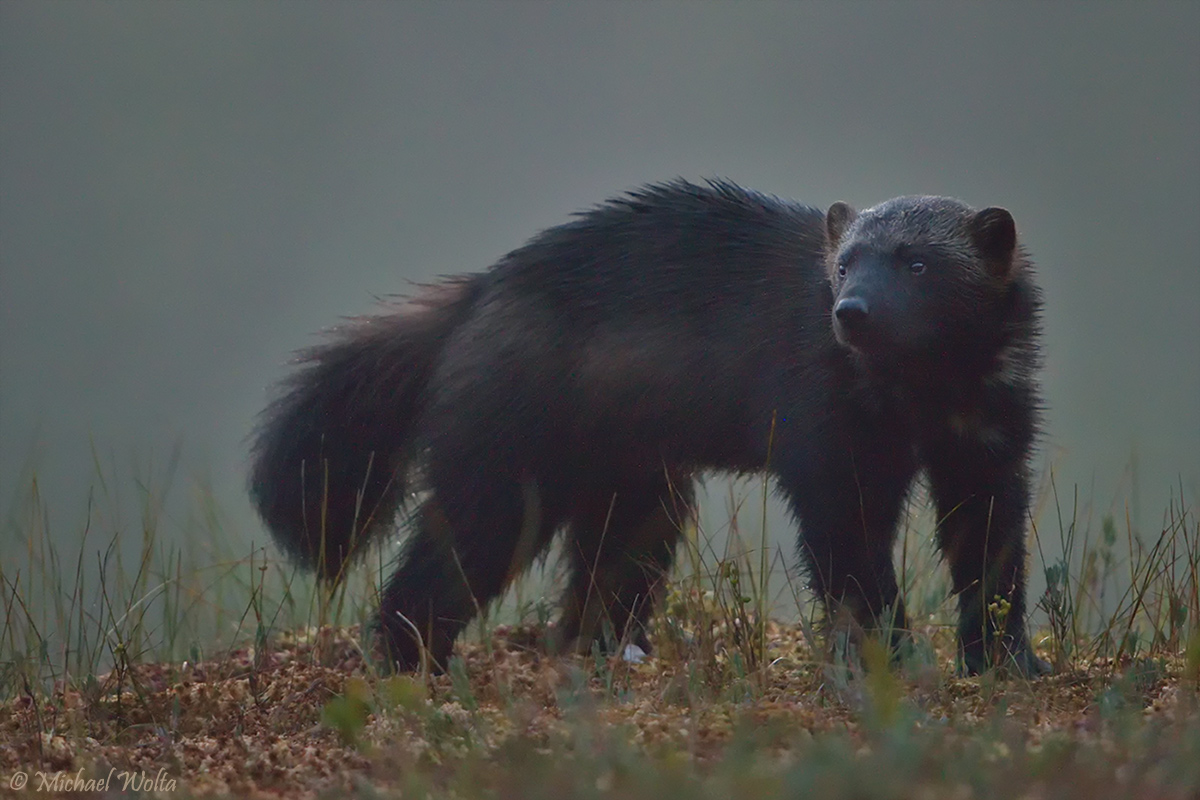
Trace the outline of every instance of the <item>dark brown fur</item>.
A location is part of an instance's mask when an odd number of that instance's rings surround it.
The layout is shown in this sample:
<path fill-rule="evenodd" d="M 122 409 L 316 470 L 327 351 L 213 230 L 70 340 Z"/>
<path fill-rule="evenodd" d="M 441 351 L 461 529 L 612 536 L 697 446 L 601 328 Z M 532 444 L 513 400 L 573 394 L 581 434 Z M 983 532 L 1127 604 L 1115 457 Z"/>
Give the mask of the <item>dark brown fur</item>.
<path fill-rule="evenodd" d="M 482 273 L 455 279 L 403 308 L 357 323 L 314 352 L 267 413 L 256 442 L 251 492 L 273 535 L 298 560 L 333 578 L 368 538 L 391 531 L 398 508 L 424 489 L 398 568 L 384 589 L 379 626 L 392 659 L 406 670 L 419 664 L 418 638 L 442 665 L 466 622 L 565 530 L 571 569 L 559 630 L 566 641 L 599 639 L 604 619 L 616 635 L 649 648 L 644 633 L 693 499 L 692 479 L 698 471 L 771 472 L 801 526 L 800 555 L 819 597 L 871 628 L 888 612 L 899 629 L 906 625 L 891 558 L 896 524 L 914 477 L 924 469 L 940 516 L 939 538 L 961 605 L 960 638 L 966 669 L 977 672 L 1002 656 L 1026 674 L 1041 671 L 1024 633 L 1024 529 L 1029 506 L 1028 459 L 1036 431 L 1038 294 L 1007 211 L 976 211 L 944 198 L 900 198 L 859 214 L 839 203 L 826 213 L 717 182 L 702 186 L 676 181 L 621 196 L 541 234 Z M 997 596 L 1011 604 L 1001 629 L 984 609 Z"/>

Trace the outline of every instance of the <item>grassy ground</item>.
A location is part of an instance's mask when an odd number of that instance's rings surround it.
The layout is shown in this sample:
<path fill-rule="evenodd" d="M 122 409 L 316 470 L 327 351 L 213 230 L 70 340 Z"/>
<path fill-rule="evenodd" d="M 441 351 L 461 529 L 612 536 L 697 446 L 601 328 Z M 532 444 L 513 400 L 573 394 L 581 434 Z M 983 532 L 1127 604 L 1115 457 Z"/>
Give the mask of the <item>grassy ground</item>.
<path fill-rule="evenodd" d="M 35 490 L 9 528 L 0 583 L 0 795 L 74 795 L 90 790 L 250 796 L 711 798 L 788 796 L 833 798 L 1200 797 L 1200 522 L 1181 506 L 1169 510 L 1160 531 L 1141 537 L 1109 516 L 1084 524 L 1071 506 L 1035 535 L 1033 569 L 1045 575 L 1033 637 L 1057 673 L 1035 681 L 955 677 L 950 597 L 929 545 L 928 523 L 917 513 L 899 554 L 917 647 L 898 665 L 871 642 L 850 662 L 825 649 L 809 599 L 788 581 L 772 589 L 766 579 L 771 562 L 762 540 L 747 543 L 735 528 L 721 548 L 696 530 L 653 636 L 656 655 L 639 663 L 600 655 L 550 658 L 542 644 L 549 608 L 532 588 L 510 600 L 507 626 L 485 621 L 460 647 L 445 676 L 386 676 L 375 671 L 357 621 L 369 613 L 379 565 L 362 571 L 354 584 L 330 596 L 258 553 L 244 559 L 180 552 L 158 543 L 159 506 L 147 501 L 131 525 L 94 512 L 77 560 L 58 554 Z M 220 540 L 218 516 L 197 514 L 205 542 Z M 789 623 L 767 620 L 781 594 L 793 600 Z"/>

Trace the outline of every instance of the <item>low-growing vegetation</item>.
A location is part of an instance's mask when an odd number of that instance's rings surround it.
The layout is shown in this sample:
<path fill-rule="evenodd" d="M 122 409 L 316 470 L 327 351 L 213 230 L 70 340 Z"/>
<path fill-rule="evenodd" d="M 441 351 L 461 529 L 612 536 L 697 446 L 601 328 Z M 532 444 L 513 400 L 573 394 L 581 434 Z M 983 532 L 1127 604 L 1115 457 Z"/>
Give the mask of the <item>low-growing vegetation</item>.
<path fill-rule="evenodd" d="M 655 654 L 550 656 L 544 643 L 551 608 L 536 585 L 518 586 L 459 648 L 443 674 L 389 675 L 378 670 L 365 628 L 386 553 L 332 593 L 259 551 L 232 559 L 220 516 L 202 496 L 189 549 L 161 544 L 161 505 L 148 488 L 135 526 L 95 505 L 72 558 L 59 551 L 35 482 L 5 533 L 0 586 L 0 792 L 74 795 L 87 790 L 177 796 L 639 798 L 819 797 L 824 798 L 1197 797 L 1200 790 L 1200 522 L 1189 505 L 1174 502 L 1152 537 L 1109 515 L 1091 519 L 1052 490 L 1034 527 L 1033 572 L 1045 575 L 1035 595 L 1034 643 L 1056 674 L 1031 681 L 994 674 L 959 678 L 954 650 L 953 602 L 929 543 L 931 522 L 918 502 L 900 556 L 907 605 L 915 624 L 910 646 L 895 659 L 872 638 L 857 648 L 824 636 L 810 599 L 782 569 L 783 553 L 769 551 L 765 534 L 739 532 L 736 503 L 727 530 L 714 537 L 695 524 L 652 638 Z"/>

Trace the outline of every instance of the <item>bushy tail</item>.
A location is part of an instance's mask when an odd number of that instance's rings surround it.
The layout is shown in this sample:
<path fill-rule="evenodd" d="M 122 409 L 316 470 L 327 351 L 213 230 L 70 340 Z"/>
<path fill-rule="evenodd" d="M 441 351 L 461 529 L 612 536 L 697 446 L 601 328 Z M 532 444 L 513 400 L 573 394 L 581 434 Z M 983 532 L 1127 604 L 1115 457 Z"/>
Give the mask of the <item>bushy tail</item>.
<path fill-rule="evenodd" d="M 390 313 L 361 319 L 336 332 L 334 340 L 302 354 L 306 366 L 283 383 L 284 393 L 266 409 L 254 437 L 250 489 L 252 499 L 276 542 L 301 564 L 332 580 L 339 578 L 347 562 L 375 536 L 388 532 L 406 493 L 405 479 L 414 422 L 426 384 L 445 339 L 469 312 L 481 287 L 479 277 L 462 277 L 436 284 Z"/>

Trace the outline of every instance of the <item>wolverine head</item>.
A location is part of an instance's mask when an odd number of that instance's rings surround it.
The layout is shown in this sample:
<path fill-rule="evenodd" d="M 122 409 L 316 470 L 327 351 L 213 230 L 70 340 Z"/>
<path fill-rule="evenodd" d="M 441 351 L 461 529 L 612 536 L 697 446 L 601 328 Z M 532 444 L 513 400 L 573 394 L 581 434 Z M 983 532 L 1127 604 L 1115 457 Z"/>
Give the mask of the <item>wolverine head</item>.
<path fill-rule="evenodd" d="M 832 324 L 837 341 L 870 359 L 923 359 L 958 353 L 1002 322 L 1004 298 L 1021 265 L 1013 217 L 1003 208 L 987 208 L 977 211 L 956 200 L 939 197 L 917 196 L 896 198 L 859 213 L 843 202 L 832 205 L 826 214 L 827 268 L 833 291 Z"/>

